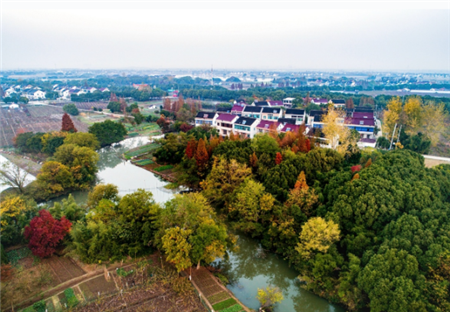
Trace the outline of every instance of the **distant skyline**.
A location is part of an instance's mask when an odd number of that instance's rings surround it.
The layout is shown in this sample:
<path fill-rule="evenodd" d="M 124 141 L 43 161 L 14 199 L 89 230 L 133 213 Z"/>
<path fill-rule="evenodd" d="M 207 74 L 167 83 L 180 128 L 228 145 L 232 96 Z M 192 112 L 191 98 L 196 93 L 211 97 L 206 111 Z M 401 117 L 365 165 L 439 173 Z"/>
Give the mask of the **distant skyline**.
<path fill-rule="evenodd" d="M 341 1 L 322 1 L 320 6 L 298 7 L 291 8 L 291 3 L 261 3 L 248 1 L 244 3 L 213 1 L 214 5 L 188 1 L 174 1 L 163 4 L 151 1 L 122 3 L 71 1 L 59 3 L 41 1 L 15 2 L 2 1 L 2 69 L 121 69 L 208 69 L 212 66 L 217 69 L 294 70 L 425 71 L 450 72 L 450 2 L 434 1 L 431 9 L 404 1 L 398 1 L 392 4 L 368 2 L 363 6 Z"/>

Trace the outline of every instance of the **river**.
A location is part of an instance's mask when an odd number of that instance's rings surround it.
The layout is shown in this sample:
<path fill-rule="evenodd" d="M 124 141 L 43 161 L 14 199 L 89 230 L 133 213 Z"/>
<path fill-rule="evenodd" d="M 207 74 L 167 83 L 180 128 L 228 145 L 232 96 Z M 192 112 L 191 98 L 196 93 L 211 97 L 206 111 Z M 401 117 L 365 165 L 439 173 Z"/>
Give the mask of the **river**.
<path fill-rule="evenodd" d="M 227 286 L 242 303 L 251 308 L 257 310 L 259 306 L 256 296 L 257 289 L 270 285 L 279 287 L 283 292 L 284 300 L 276 306 L 274 312 L 289 312 L 293 311 L 310 312 L 341 312 L 345 310 L 329 303 L 325 300 L 299 287 L 296 271 L 289 267 L 287 262 L 274 254 L 268 253 L 261 257 L 263 253 L 257 241 L 245 236 L 240 235 L 237 243 L 239 247 L 236 251 L 229 253 L 228 259 L 216 261 L 230 280 L 231 284 Z M 139 188 L 143 188 L 153 193 L 155 201 L 162 204 L 171 198 L 177 191 L 163 188 L 167 183 L 151 172 L 133 165 L 128 161 L 123 160 L 120 156 L 123 152 L 131 148 L 143 145 L 149 142 L 149 138 L 141 137 L 125 139 L 118 145 L 99 149 L 98 176 L 100 183 L 110 183 L 118 186 L 120 195 L 131 193 Z M 79 191 L 72 194 L 78 203 L 83 204 L 87 201 L 87 191 Z M 51 204 L 68 196 L 62 196 L 47 202 Z"/>

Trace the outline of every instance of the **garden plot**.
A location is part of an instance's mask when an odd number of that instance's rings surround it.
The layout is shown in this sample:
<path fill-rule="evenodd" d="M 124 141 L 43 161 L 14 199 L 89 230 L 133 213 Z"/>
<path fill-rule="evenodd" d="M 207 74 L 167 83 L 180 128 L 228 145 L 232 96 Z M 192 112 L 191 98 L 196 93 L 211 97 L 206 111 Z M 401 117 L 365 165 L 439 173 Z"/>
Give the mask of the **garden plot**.
<path fill-rule="evenodd" d="M 47 260 L 47 262 L 51 268 L 54 274 L 56 280 L 57 280 L 61 283 L 72 279 L 85 274 L 85 272 L 68 257 L 61 257 L 53 256 Z"/>
<path fill-rule="evenodd" d="M 60 131 L 62 123 L 61 117 L 64 112 L 61 107 L 49 106 L 21 106 L 21 109 L 5 110 L 7 109 L 0 109 L 0 146 L 13 146 L 13 139 L 16 134 L 22 132 L 39 132 Z M 87 132 L 88 126 L 74 118 L 72 118 L 74 124 L 79 132 Z"/>

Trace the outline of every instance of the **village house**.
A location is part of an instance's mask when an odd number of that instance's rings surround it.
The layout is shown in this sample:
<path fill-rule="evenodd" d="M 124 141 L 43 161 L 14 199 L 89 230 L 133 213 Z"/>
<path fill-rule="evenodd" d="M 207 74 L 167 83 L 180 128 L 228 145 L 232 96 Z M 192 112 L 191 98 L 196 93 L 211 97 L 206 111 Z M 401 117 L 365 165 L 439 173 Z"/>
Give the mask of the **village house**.
<path fill-rule="evenodd" d="M 332 99 L 331 102 L 335 108 L 345 108 L 345 104 L 346 104 L 345 100 L 341 99 Z"/>
<path fill-rule="evenodd" d="M 284 99 L 283 100 L 283 106 L 287 108 L 291 108 L 293 105 L 293 101 L 296 99 L 294 98 L 289 97 Z"/>
<path fill-rule="evenodd" d="M 285 115 L 284 116 L 285 118 L 294 119 L 296 120 L 295 124 L 298 125 L 305 122 L 306 117 L 305 110 L 301 109 L 286 109 Z"/>
<path fill-rule="evenodd" d="M 261 118 L 259 119 L 266 120 L 277 120 L 283 116 L 283 112 L 282 112 L 281 108 L 275 107 L 263 107 L 261 114 Z"/>
<path fill-rule="evenodd" d="M 246 108 L 246 105 L 235 104 L 235 106 L 234 104 L 231 110 L 231 113 L 235 115 L 241 116 L 244 109 L 245 106 Z"/>
<path fill-rule="evenodd" d="M 300 128 L 300 125 L 288 124 L 286 124 L 282 127 L 281 132 L 285 133 L 290 131 L 291 132 L 297 133 Z"/>
<path fill-rule="evenodd" d="M 323 126 L 322 118 L 326 113 L 325 111 L 319 110 L 312 110 L 309 112 L 308 119 L 308 125 L 314 128 L 322 128 Z"/>
<path fill-rule="evenodd" d="M 246 106 L 243 111 L 242 114 L 243 117 L 248 117 L 252 118 L 261 119 L 261 113 L 263 109 L 263 107 L 255 106 Z"/>
<path fill-rule="evenodd" d="M 256 132 L 256 125 L 258 124 L 259 120 L 255 118 L 244 117 L 240 117 L 234 122 L 233 127 L 233 132 L 242 136 L 249 138 L 253 138 Z"/>
<path fill-rule="evenodd" d="M 313 103 L 317 105 L 325 105 L 329 104 L 329 100 L 328 100 L 324 98 L 316 98 L 312 100 Z"/>
<path fill-rule="evenodd" d="M 268 133 L 272 130 L 275 130 L 279 132 L 283 128 L 283 124 L 280 123 L 276 121 L 265 120 L 261 120 L 256 126 L 256 134 L 263 133 Z"/>
<path fill-rule="evenodd" d="M 229 136 L 229 135 L 233 130 L 233 124 L 239 117 L 240 116 L 229 114 L 224 114 L 219 114 L 215 121 L 215 127 L 218 131 L 220 136 Z"/>
<path fill-rule="evenodd" d="M 217 113 L 213 112 L 198 112 L 195 118 L 195 126 L 208 125 L 213 126 L 215 125 L 215 121 L 218 115 Z"/>

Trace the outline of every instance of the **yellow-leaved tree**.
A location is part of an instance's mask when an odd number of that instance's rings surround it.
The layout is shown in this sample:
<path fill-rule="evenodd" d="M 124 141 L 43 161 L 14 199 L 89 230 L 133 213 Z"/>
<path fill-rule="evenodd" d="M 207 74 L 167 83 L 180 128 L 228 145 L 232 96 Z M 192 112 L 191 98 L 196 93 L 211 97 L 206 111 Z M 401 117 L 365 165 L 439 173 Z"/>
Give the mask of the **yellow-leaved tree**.
<path fill-rule="evenodd" d="M 327 221 L 320 217 L 315 217 L 310 219 L 302 226 L 302 230 L 300 236 L 300 242 L 295 249 L 304 259 L 308 259 L 316 252 L 326 253 L 332 244 L 339 240 L 340 232 L 338 225 L 331 220 Z"/>
<path fill-rule="evenodd" d="M 446 119 L 448 118 L 448 114 L 445 110 L 444 104 L 436 104 L 433 102 L 428 102 L 423 108 L 422 117 L 421 132 L 425 133 L 429 137 L 431 141 L 431 146 L 436 146 L 439 141 L 440 135 L 444 133 L 450 129 L 446 124 Z"/>
<path fill-rule="evenodd" d="M 348 127 L 345 120 L 346 114 L 343 110 L 334 108 L 332 105 L 329 106 L 327 114 L 322 117 L 323 126 L 322 131 L 328 141 L 329 146 L 344 156 L 354 153 L 357 149 L 357 142 L 359 138 L 359 135 L 355 135 Z"/>
<path fill-rule="evenodd" d="M 405 132 L 409 134 L 416 134 L 418 129 L 422 127 L 423 114 L 422 111 L 422 104 L 423 106 L 422 99 L 418 96 L 409 97 L 405 103 L 403 110 L 404 114 L 404 120 L 406 127 Z"/>
<path fill-rule="evenodd" d="M 389 139 L 391 138 L 395 125 L 395 124 L 400 122 L 400 120 L 402 112 L 402 103 L 400 98 L 398 97 L 394 97 L 388 102 L 387 106 L 387 110 L 384 111 L 383 120 L 383 132 L 385 136 Z"/>

